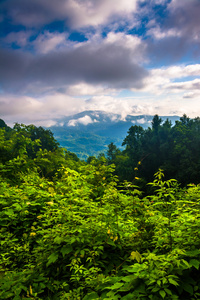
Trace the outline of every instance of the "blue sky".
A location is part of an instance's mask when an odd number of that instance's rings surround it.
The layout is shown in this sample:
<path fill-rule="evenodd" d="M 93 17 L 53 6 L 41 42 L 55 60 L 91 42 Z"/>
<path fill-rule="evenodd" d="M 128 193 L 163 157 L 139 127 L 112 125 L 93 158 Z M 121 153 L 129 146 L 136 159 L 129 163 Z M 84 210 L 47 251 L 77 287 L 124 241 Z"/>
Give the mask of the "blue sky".
<path fill-rule="evenodd" d="M 127 115 L 153 114 L 166 115 L 177 115 L 181 116 L 185 113 L 190 117 L 200 116 L 200 1 L 196 0 L 70 0 L 5 0 L 0 2 L 0 117 L 10 124 L 16 122 L 46 126 L 53 125 L 57 119 L 86 110 L 101 110 L 111 113 L 119 113 L 124 121 Z"/>

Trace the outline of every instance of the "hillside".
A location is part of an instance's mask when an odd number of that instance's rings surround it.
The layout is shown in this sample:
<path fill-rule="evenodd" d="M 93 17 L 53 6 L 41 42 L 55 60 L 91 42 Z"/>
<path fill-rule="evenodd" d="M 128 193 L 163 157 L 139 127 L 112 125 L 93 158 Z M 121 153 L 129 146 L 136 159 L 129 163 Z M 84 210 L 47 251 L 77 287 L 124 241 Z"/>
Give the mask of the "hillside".
<path fill-rule="evenodd" d="M 87 159 L 88 156 L 95 156 L 103 152 L 107 151 L 107 146 L 112 142 L 118 147 L 120 148 L 129 128 L 133 125 L 139 125 L 146 129 L 146 128 L 151 127 L 151 122 L 154 116 L 148 115 L 143 115 L 133 116 L 129 115 L 124 119 L 122 119 L 121 115 L 108 113 L 101 111 L 85 111 L 80 113 L 57 120 L 55 125 L 49 128 L 54 134 L 54 136 L 61 146 L 66 148 L 68 150 L 77 154 L 79 158 L 83 159 Z M 167 118 L 173 123 L 180 118 L 177 116 L 160 116 L 164 122 Z"/>

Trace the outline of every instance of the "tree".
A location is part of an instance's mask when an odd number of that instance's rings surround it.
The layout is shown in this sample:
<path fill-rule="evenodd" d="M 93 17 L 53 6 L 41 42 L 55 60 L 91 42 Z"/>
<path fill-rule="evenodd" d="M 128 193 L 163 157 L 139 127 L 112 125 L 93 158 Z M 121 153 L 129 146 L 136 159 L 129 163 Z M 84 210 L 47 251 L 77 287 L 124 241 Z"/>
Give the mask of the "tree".
<path fill-rule="evenodd" d="M 143 128 L 140 126 L 134 125 L 136 126 L 131 126 L 128 132 L 128 134 L 124 140 L 122 144 L 122 146 L 126 146 L 125 152 L 127 152 L 131 158 L 132 158 L 136 161 L 141 160 L 142 150 L 141 145 L 142 147 L 142 139 L 144 135 L 145 132 Z"/>
<path fill-rule="evenodd" d="M 15 124 L 13 128 L 13 129 L 18 135 L 23 136 L 37 142 L 34 147 L 34 148 L 27 147 L 27 152 L 29 157 L 34 158 L 36 157 L 36 154 L 39 149 L 50 151 L 54 151 L 58 149 L 59 144 L 55 139 L 52 132 L 41 127 L 37 127 L 33 125 L 27 125 L 16 123 Z"/>
<path fill-rule="evenodd" d="M 158 132 L 158 130 L 162 122 L 162 120 L 157 114 L 153 117 L 152 124 L 152 129 L 156 132 Z"/>
<path fill-rule="evenodd" d="M 117 147 L 117 146 L 112 143 L 114 142 L 112 142 L 108 145 L 108 149 L 106 155 L 107 153 L 107 156 L 109 163 L 114 163 L 115 159 L 116 159 L 116 155 L 117 155 L 121 152 Z"/>
<path fill-rule="evenodd" d="M 1 119 L 0 120 L 0 128 L 7 128 L 8 127 L 5 122 Z"/>

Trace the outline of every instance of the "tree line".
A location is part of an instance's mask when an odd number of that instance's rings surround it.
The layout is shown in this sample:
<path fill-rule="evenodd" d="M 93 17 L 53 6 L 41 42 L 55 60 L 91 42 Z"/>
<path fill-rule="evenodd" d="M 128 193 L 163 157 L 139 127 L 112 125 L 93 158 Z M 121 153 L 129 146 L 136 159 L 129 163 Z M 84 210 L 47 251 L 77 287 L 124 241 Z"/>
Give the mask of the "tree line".
<path fill-rule="evenodd" d="M 126 148 L 122 151 L 112 143 L 108 145 L 107 158 L 109 164 L 114 163 L 116 166 L 116 173 L 119 177 L 121 181 L 126 180 L 132 181 L 136 178 L 139 178 L 140 183 L 143 184 L 152 180 L 154 174 L 159 168 L 163 169 L 167 179 L 171 178 L 175 178 L 184 186 L 190 183 L 200 183 L 200 118 L 191 119 L 184 114 L 174 125 L 167 119 L 164 123 L 158 115 L 154 115 L 152 122 L 152 126 L 147 129 L 145 129 L 138 125 L 131 126 L 122 144 Z"/>
<path fill-rule="evenodd" d="M 119 149 L 114 143 L 109 143 L 106 154 L 102 153 L 97 158 L 91 156 L 87 159 L 87 163 L 94 161 L 101 163 L 102 157 L 108 165 L 115 164 L 115 172 L 121 183 L 125 180 L 131 181 L 136 181 L 141 187 L 146 185 L 147 182 L 152 181 L 155 173 L 159 168 L 165 171 L 165 179 L 175 178 L 184 186 L 190 183 L 200 183 L 200 118 L 191 119 L 184 114 L 173 126 L 170 120 L 163 121 L 157 114 L 152 119 L 151 126 L 145 129 L 141 126 L 135 125 L 130 127 L 122 144 L 124 150 Z M 85 164 L 86 162 L 81 160 L 73 153 L 61 148 L 59 144 L 55 139 L 52 132 L 41 127 L 37 127 L 33 125 L 15 124 L 13 128 L 8 127 L 4 121 L 0 119 L 0 137 L 1 141 L 0 152 L 0 162 L 8 164 L 10 159 L 25 155 L 32 164 L 34 160 L 42 175 L 53 176 L 58 168 L 61 166 L 64 161 L 68 160 L 69 165 Z"/>

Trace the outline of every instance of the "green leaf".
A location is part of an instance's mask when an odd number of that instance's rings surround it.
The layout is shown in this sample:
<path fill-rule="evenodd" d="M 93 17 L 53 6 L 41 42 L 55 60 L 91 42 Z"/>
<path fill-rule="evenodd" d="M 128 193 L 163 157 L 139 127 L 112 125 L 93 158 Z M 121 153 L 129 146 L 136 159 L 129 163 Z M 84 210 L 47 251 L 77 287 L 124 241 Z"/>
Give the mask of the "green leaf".
<path fill-rule="evenodd" d="M 166 288 L 164 289 L 165 291 L 168 295 L 172 295 L 172 294 L 171 290 L 170 290 Z"/>
<path fill-rule="evenodd" d="M 71 244 L 75 243 L 77 239 L 74 237 L 72 237 L 71 240 Z"/>
<path fill-rule="evenodd" d="M 183 259 L 181 260 L 182 264 L 182 267 L 184 267 L 183 265 L 184 263 L 185 267 L 190 268 L 190 264 L 185 260 Z"/>
<path fill-rule="evenodd" d="M 90 300 L 99 299 L 99 297 L 97 293 L 95 292 L 93 292 L 89 294 L 84 297 L 83 300 Z"/>
<path fill-rule="evenodd" d="M 5 212 L 5 214 L 10 216 L 11 215 L 15 214 L 14 213 L 13 209 L 7 209 Z"/>
<path fill-rule="evenodd" d="M 21 296 L 17 295 L 12 299 L 15 300 L 21 300 L 22 299 Z"/>
<path fill-rule="evenodd" d="M 193 265 L 198 271 L 200 263 L 199 261 L 195 259 L 191 259 L 189 263 L 192 267 Z"/>
<path fill-rule="evenodd" d="M 116 296 L 115 293 L 116 292 L 111 291 L 107 293 L 108 298 L 104 298 L 107 300 L 117 300 L 121 298 L 121 296 L 117 294 Z"/>
<path fill-rule="evenodd" d="M 83 257 L 85 255 L 85 251 L 83 250 L 81 250 L 80 253 Z"/>
<path fill-rule="evenodd" d="M 52 263 L 56 262 L 58 258 L 58 254 L 54 253 L 52 253 L 48 258 L 47 266 L 48 266 Z"/>
<path fill-rule="evenodd" d="M 190 285 L 186 283 L 184 283 L 183 288 L 184 290 L 192 295 L 193 295 L 193 287 Z"/>
<path fill-rule="evenodd" d="M 188 256 L 192 257 L 196 256 L 200 254 L 200 250 L 198 249 L 194 249 L 196 250 L 190 250 L 186 251 L 185 255 L 186 254 Z"/>
<path fill-rule="evenodd" d="M 159 293 L 163 299 L 165 298 L 166 294 L 167 293 L 163 290 L 159 291 Z"/>
<path fill-rule="evenodd" d="M 130 282 L 134 280 L 135 278 L 135 276 L 133 275 L 127 275 L 129 276 L 122 277 L 121 281 L 122 280 L 126 282 Z"/>
<path fill-rule="evenodd" d="M 61 252 L 63 256 L 63 257 L 67 254 L 68 254 L 73 251 L 73 248 L 70 246 L 63 246 L 60 251 L 61 251 Z"/>
<path fill-rule="evenodd" d="M 112 286 L 108 288 L 112 290 L 121 288 L 124 284 L 125 283 L 118 282 L 116 283 Z"/>
<path fill-rule="evenodd" d="M 17 209 L 15 210 L 20 210 L 18 211 L 22 210 L 21 204 L 20 206 L 18 203 L 14 203 L 13 206 Z"/>
<path fill-rule="evenodd" d="M 169 282 L 174 285 L 177 286 L 179 285 L 174 279 L 170 278 L 169 277 Z"/>
<path fill-rule="evenodd" d="M 54 239 L 54 243 L 59 244 L 63 241 L 63 238 L 59 236 L 58 236 Z"/>
<path fill-rule="evenodd" d="M 121 298 L 123 300 L 133 300 L 135 298 L 133 293 L 130 293 L 126 295 Z"/>
<path fill-rule="evenodd" d="M 134 260 L 135 258 L 139 264 L 139 262 L 140 262 L 142 257 L 138 251 L 133 251 L 132 253 L 131 251 L 131 255 L 130 258 Z"/>

